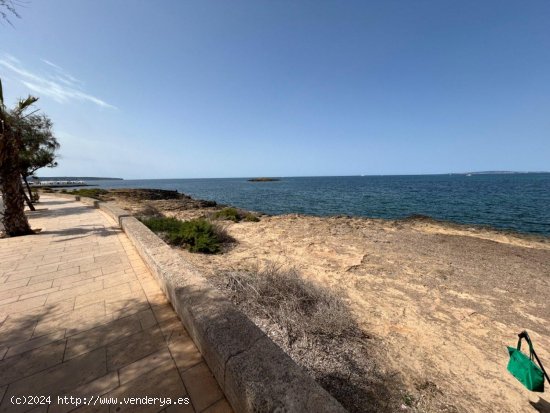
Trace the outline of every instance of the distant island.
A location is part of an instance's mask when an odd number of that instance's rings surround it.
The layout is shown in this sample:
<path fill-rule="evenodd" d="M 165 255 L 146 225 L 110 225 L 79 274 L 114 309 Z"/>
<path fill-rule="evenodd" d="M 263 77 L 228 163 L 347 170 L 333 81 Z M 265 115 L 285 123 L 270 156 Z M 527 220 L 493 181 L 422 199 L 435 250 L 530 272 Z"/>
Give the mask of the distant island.
<path fill-rule="evenodd" d="M 265 182 L 280 181 L 280 179 L 279 178 L 275 178 L 259 177 L 260 178 L 256 178 L 248 179 L 249 182 Z"/>
<path fill-rule="evenodd" d="M 518 174 L 541 173 L 547 173 L 549 172 L 539 171 L 476 171 L 474 172 L 453 173 L 450 175 L 488 175 L 495 174 L 499 175 Z"/>

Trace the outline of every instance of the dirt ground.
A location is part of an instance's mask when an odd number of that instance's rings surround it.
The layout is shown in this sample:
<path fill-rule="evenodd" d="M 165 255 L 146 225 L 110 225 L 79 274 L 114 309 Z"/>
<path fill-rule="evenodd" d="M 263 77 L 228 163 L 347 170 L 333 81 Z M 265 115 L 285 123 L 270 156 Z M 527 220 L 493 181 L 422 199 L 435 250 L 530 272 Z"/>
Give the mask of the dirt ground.
<path fill-rule="evenodd" d="M 386 377 L 399 377 L 400 388 L 392 390 L 402 399 L 401 411 L 498 412 L 550 412 L 550 395 L 529 392 L 507 372 L 507 346 L 516 346 L 518 332 L 527 328 L 539 356 L 550 367 L 550 240 L 483 229 L 446 224 L 424 219 L 393 221 L 343 217 L 322 218 L 296 215 L 262 216 L 260 222 L 224 223 L 229 234 L 238 241 L 221 255 L 181 253 L 208 274 L 223 269 L 249 268 L 269 261 L 295 267 L 306 277 L 328 288 L 344 292 L 348 304 L 376 350 L 372 354 Z M 148 204 L 169 215 L 184 219 L 207 215 L 218 207 L 212 205 L 177 207 L 170 201 L 148 201 Z M 127 209 L 139 213 L 144 203 L 118 197 L 118 202 Z"/>

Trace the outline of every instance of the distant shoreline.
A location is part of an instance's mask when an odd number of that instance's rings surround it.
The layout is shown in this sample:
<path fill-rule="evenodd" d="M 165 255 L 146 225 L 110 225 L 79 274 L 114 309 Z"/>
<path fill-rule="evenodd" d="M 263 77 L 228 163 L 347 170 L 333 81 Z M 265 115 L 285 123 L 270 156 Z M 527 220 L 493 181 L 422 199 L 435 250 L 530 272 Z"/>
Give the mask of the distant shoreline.
<path fill-rule="evenodd" d="M 123 178 L 103 177 L 90 177 L 70 176 L 48 177 L 42 177 L 42 176 L 37 178 L 37 180 L 42 181 L 60 181 L 77 180 L 86 181 L 107 180 L 120 181 L 124 180 Z"/>
<path fill-rule="evenodd" d="M 229 177 L 203 177 L 181 178 L 129 178 L 107 177 L 92 177 L 70 176 L 38 177 L 39 180 L 89 180 L 122 181 L 126 180 L 131 181 L 143 181 L 174 180 L 207 180 L 218 179 L 222 180 L 233 179 L 242 179 L 255 182 L 268 181 L 279 181 L 285 179 L 308 178 L 329 178 L 352 177 L 404 177 L 427 176 L 456 176 L 479 175 L 515 175 L 538 174 L 550 174 L 550 171 L 473 171 L 471 172 L 455 172 L 433 173 L 403 174 L 362 174 L 340 175 L 296 175 L 282 176 L 274 178 L 233 176 Z"/>

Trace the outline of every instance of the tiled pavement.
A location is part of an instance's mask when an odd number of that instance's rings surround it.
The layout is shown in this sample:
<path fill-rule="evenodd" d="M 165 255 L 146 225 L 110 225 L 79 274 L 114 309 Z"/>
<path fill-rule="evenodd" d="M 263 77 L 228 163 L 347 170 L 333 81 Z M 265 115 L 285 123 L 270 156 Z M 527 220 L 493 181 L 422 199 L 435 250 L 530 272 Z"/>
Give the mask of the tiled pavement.
<path fill-rule="evenodd" d="M 43 196 L 39 211 L 30 214 L 32 228 L 42 228 L 40 234 L 0 240 L 0 412 L 66 412 L 70 411 L 85 412 L 231 412 L 230 407 L 203 359 L 147 268 L 124 233 L 117 229 L 114 222 L 100 211 L 70 200 Z M 120 404 L 123 397 L 140 397 L 144 396 L 170 398 L 190 397 L 191 405 L 173 406 Z M 117 403 L 91 406 L 57 405 L 58 395 L 81 397 L 101 396 L 105 398 L 117 397 Z M 12 396 L 51 396 L 52 406 L 13 405 Z"/>

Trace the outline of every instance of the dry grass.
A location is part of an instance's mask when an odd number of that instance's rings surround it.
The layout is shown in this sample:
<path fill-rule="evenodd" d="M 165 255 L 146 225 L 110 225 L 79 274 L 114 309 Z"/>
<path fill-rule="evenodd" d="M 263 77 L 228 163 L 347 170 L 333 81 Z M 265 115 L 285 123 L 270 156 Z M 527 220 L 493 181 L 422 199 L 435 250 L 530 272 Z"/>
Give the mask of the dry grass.
<path fill-rule="evenodd" d="M 269 264 L 260 269 L 224 271 L 216 274 L 212 280 L 217 287 L 226 290 L 234 303 L 300 365 L 306 369 L 319 383 L 351 412 L 386 412 L 393 411 L 400 406 L 400 395 L 392 394 L 389 389 L 399 387 L 389 383 L 389 379 L 384 377 L 368 355 L 368 337 L 359 327 L 344 301 L 339 295 L 320 287 L 301 277 L 297 270 L 283 268 L 274 264 Z"/>
<path fill-rule="evenodd" d="M 249 271 L 233 271 L 224 273 L 223 277 L 227 288 L 232 294 L 232 298 L 239 306 L 247 311 L 261 316 L 271 320 L 287 332 L 289 344 L 293 344 L 297 339 L 310 336 L 340 337 L 357 334 L 358 330 L 347 308 L 340 299 L 302 278 L 295 269 L 284 270 L 273 264 L 271 264 L 261 270 Z"/>
<path fill-rule="evenodd" d="M 140 207 L 135 213 L 135 216 L 139 218 L 137 219 L 145 218 L 149 218 L 153 217 L 155 218 L 162 217 L 163 215 L 156 207 L 148 203 L 143 203 Z"/>

